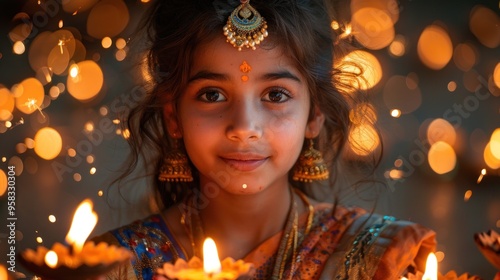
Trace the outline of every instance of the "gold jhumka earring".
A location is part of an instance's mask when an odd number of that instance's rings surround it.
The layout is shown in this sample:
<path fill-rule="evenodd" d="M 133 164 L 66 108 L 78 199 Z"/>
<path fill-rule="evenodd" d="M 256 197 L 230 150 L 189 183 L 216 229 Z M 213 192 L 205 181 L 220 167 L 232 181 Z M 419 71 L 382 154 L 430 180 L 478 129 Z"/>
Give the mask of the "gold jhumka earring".
<path fill-rule="evenodd" d="M 193 180 L 191 169 L 189 165 L 187 155 L 183 150 L 179 148 L 178 140 L 175 140 L 174 147 L 165 157 L 158 176 L 158 180 L 164 182 L 189 182 Z"/>
<path fill-rule="evenodd" d="M 314 144 L 313 139 L 309 139 L 310 142 L 308 148 L 302 151 L 293 169 L 293 175 L 292 179 L 296 181 L 306 182 L 310 182 L 320 180 L 324 180 L 328 179 L 329 175 L 328 167 L 325 163 L 320 151 L 314 149 Z"/>
<path fill-rule="evenodd" d="M 240 0 L 240 4 L 231 14 L 228 18 L 226 25 L 223 28 L 223 30 L 228 42 L 241 51 L 242 47 L 252 48 L 253 50 L 268 36 L 267 27 L 267 23 L 263 17 L 249 4 L 250 0 Z"/>

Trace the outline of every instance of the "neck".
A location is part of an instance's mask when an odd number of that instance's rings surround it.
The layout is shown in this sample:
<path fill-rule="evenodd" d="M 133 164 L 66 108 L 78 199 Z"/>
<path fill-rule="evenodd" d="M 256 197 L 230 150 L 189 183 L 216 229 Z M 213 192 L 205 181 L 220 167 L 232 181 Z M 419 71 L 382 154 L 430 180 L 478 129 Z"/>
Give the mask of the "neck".
<path fill-rule="evenodd" d="M 205 234 L 205 237 L 212 237 L 218 245 L 219 250 L 219 254 L 222 259 L 229 256 L 238 259 L 242 258 L 264 241 L 283 230 L 290 208 L 291 194 L 289 184 L 283 184 L 283 186 L 268 188 L 255 194 L 247 195 L 238 195 L 229 193 L 221 189 L 217 195 L 209 195 L 205 189 L 201 191 L 206 195 L 200 198 L 198 206 L 200 211 L 200 216 Z"/>

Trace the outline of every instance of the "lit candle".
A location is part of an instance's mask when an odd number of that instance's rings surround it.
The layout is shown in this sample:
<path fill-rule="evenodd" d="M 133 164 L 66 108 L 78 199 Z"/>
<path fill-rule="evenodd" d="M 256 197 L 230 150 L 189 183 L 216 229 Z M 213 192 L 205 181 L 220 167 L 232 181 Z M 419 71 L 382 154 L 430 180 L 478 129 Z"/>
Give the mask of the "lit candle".
<path fill-rule="evenodd" d="M 204 272 L 208 275 L 213 275 L 221 272 L 221 263 L 218 256 L 218 253 L 216 245 L 213 239 L 211 238 L 207 238 L 204 242 L 203 249 L 203 264 Z"/>
<path fill-rule="evenodd" d="M 244 262 L 243 260 L 234 261 L 234 259 L 228 257 L 221 262 L 219 258 L 217 248 L 213 239 L 208 238 L 204 241 L 203 248 L 203 264 L 199 258 L 195 256 L 188 262 L 182 259 L 178 259 L 174 264 L 168 262 L 163 264 L 163 266 L 156 271 L 157 277 L 156 279 L 163 279 L 202 280 L 233 280 L 243 276 L 247 276 L 253 272 L 253 264 Z"/>
<path fill-rule="evenodd" d="M 424 274 L 422 278 L 422 280 L 437 280 L 438 278 L 437 259 L 434 253 L 430 253 L 427 259 L 426 265 L 426 269 Z"/>
<path fill-rule="evenodd" d="M 80 253 L 87 238 L 90 234 L 94 228 L 97 222 L 98 218 L 96 213 L 92 209 L 93 205 L 91 199 L 86 199 L 80 204 L 75 213 L 73 219 L 72 224 L 68 233 L 65 239 L 73 248 L 73 253 L 77 254 Z"/>

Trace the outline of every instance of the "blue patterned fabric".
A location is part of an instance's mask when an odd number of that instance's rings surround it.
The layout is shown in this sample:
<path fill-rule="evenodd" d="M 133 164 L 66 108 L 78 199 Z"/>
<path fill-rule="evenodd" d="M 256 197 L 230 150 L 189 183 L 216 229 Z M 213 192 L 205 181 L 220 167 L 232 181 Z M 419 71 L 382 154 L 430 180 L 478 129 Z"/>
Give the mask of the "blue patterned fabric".
<path fill-rule="evenodd" d="M 166 262 L 172 262 L 179 258 L 187 259 L 181 248 L 177 245 L 173 236 L 162 218 L 159 214 L 154 214 L 143 220 L 137 221 L 129 225 L 111 231 L 111 234 L 117 239 L 121 246 L 129 249 L 134 255 L 132 265 L 138 279 L 153 279 L 155 269 L 159 267 Z"/>

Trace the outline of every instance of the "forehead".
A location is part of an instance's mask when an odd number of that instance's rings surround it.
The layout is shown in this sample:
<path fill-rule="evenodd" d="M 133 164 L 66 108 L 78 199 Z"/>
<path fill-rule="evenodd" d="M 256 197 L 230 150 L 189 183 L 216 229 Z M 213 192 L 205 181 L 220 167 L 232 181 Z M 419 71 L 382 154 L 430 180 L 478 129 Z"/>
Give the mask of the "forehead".
<path fill-rule="evenodd" d="M 213 40 L 202 44 L 197 47 L 194 53 L 193 62 L 191 69 L 191 75 L 201 70 L 211 70 L 219 72 L 229 72 L 234 71 L 238 72 L 239 68 L 243 61 L 246 61 L 254 73 L 268 71 L 275 69 L 285 68 L 298 74 L 298 72 L 292 61 L 282 50 L 280 46 L 269 47 L 269 45 L 264 47 L 258 46 L 256 50 L 248 49 L 243 49 L 239 51 L 224 39 L 223 35 Z"/>

